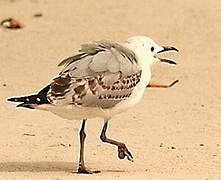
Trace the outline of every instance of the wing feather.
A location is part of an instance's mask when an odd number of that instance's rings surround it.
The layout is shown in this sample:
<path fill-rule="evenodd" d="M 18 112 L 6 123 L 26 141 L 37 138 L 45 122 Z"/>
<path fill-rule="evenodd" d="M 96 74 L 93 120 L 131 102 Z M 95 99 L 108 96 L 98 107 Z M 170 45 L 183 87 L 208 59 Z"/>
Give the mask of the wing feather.
<path fill-rule="evenodd" d="M 49 101 L 53 104 L 58 104 L 62 105 L 67 104 L 71 104 L 80 106 L 93 107 L 110 108 L 114 106 L 131 95 L 133 89 L 140 80 L 141 72 L 141 67 L 137 63 L 136 55 L 129 49 L 118 43 L 110 41 L 100 41 L 89 44 L 83 44 L 80 50 L 80 54 L 68 58 L 62 61 L 59 65 L 66 65 L 66 67 L 62 70 L 57 78 L 55 78 L 51 84 L 50 89 L 47 96 Z"/>

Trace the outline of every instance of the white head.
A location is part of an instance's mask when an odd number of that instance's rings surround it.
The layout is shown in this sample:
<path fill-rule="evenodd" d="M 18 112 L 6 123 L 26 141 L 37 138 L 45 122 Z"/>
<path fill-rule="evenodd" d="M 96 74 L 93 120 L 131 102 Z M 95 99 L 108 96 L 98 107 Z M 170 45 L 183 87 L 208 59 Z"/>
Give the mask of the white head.
<path fill-rule="evenodd" d="M 176 62 L 171 60 L 159 58 L 155 56 L 158 55 L 156 54 L 167 51 L 174 50 L 178 52 L 178 49 L 174 48 L 176 47 L 168 46 L 161 46 L 157 44 L 151 39 L 147 37 L 143 36 L 134 36 L 130 38 L 126 41 L 126 42 L 130 44 L 130 46 L 135 53 L 139 56 L 140 56 L 141 60 L 148 61 L 149 66 L 150 65 L 154 62 L 163 62 L 175 65 L 176 63 Z M 146 59 L 142 59 L 143 56 Z"/>

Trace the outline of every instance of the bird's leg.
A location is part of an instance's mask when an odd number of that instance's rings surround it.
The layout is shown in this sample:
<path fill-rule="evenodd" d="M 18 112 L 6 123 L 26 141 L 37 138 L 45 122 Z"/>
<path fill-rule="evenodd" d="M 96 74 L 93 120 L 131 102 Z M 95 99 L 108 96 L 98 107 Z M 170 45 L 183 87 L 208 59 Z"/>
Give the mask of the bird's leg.
<path fill-rule="evenodd" d="M 159 84 L 150 82 L 147 86 L 148 87 L 154 87 L 163 88 L 167 88 L 171 87 L 178 82 L 180 81 L 178 80 L 175 81 L 168 85 Z"/>
<path fill-rule="evenodd" d="M 100 138 L 103 142 L 112 144 L 118 146 L 118 156 L 120 159 L 124 159 L 125 157 L 126 156 L 128 160 L 132 161 L 133 163 L 133 157 L 129 150 L 127 148 L 125 144 L 114 140 L 110 139 L 106 137 L 106 132 L 108 124 L 108 121 L 105 121 L 100 137 Z"/>
<path fill-rule="evenodd" d="M 79 131 L 80 137 L 80 157 L 79 162 L 78 173 L 82 173 L 87 174 L 97 173 L 101 171 L 91 171 L 87 169 L 84 163 L 84 143 L 86 136 L 86 134 L 84 130 L 85 128 L 86 120 L 84 119 L 81 126 L 80 133 Z"/>

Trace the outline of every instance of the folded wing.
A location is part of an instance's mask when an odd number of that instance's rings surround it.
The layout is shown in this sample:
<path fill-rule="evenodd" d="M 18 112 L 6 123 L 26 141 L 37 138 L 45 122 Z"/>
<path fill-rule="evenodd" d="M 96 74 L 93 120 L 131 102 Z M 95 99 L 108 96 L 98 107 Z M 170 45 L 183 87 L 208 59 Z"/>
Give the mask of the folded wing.
<path fill-rule="evenodd" d="M 79 106 L 92 107 L 111 108 L 121 101 L 127 99 L 132 93 L 133 89 L 140 80 L 141 74 L 141 67 L 137 63 L 136 55 L 131 50 L 120 44 L 110 41 L 101 41 L 93 43 L 81 45 L 80 54 L 68 58 L 62 61 L 59 65 L 66 65 L 64 69 L 60 73 L 58 77 L 54 79 L 50 86 L 50 89 L 47 95 L 48 100 L 53 104 L 60 105 L 64 105 L 71 104 Z"/>

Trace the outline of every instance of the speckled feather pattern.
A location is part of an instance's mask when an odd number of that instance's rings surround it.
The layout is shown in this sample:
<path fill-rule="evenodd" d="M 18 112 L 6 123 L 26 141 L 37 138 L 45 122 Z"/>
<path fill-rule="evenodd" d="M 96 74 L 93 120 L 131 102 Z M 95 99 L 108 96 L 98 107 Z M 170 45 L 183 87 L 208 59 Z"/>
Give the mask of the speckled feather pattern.
<path fill-rule="evenodd" d="M 107 78 L 110 76 L 105 76 L 99 73 L 96 77 L 80 78 L 72 78 L 68 75 L 55 78 L 53 83 L 51 83 L 50 89 L 47 96 L 50 103 L 55 104 L 71 104 L 79 106 L 89 107 L 93 107 L 110 108 L 114 106 L 121 101 L 127 99 L 131 94 L 134 87 L 139 83 L 141 75 L 141 71 L 136 74 L 129 76 L 122 78 L 121 79 L 119 75 L 119 79 L 111 83 L 108 83 Z"/>

